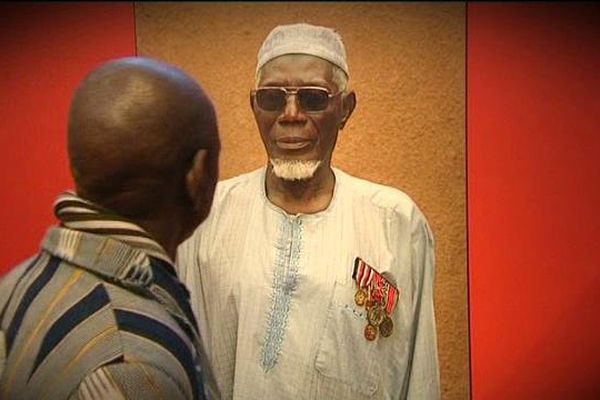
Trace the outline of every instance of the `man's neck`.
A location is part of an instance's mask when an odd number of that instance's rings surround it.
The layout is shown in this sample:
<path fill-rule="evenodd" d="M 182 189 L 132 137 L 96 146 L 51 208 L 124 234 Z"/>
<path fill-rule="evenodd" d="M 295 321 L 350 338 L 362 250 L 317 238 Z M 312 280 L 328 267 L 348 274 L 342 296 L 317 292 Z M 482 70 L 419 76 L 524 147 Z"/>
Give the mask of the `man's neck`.
<path fill-rule="evenodd" d="M 171 226 L 165 226 L 165 224 L 159 221 L 153 220 L 136 221 L 136 223 L 150 234 L 150 235 L 157 243 L 161 245 L 173 262 L 175 259 L 177 248 L 180 242 L 179 238 L 180 230 L 178 225 L 174 224 Z"/>
<path fill-rule="evenodd" d="M 335 176 L 332 170 L 328 164 L 324 163 L 316 170 L 312 178 L 304 180 L 286 180 L 279 178 L 273 174 L 271 165 L 267 168 L 265 181 L 267 197 L 272 203 L 285 211 L 289 214 L 295 215 L 300 213 L 307 214 L 315 213 L 326 209 L 329 205 L 333 196 L 335 184 Z"/>

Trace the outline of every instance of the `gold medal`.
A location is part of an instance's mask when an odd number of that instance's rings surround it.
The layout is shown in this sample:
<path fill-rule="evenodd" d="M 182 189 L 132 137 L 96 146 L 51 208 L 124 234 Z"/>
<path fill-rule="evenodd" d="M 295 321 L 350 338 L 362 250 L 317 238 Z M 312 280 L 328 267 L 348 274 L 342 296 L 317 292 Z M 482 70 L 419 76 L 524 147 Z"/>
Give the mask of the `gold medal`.
<path fill-rule="evenodd" d="M 373 307 L 368 309 L 367 312 L 367 317 L 369 324 L 370 324 L 376 327 L 382 322 L 384 315 L 383 316 L 383 311 L 379 304 L 375 304 Z"/>
<path fill-rule="evenodd" d="M 355 295 L 355 301 L 357 305 L 362 307 L 365 303 L 367 299 L 367 294 L 363 289 L 359 288 Z"/>
<path fill-rule="evenodd" d="M 382 337 L 388 337 L 392 334 L 393 328 L 393 322 L 391 318 L 387 315 L 386 315 L 381 322 L 379 326 L 379 329 Z"/>
<path fill-rule="evenodd" d="M 374 326 L 370 324 L 367 324 L 364 330 L 364 335 L 365 337 L 368 341 L 372 341 L 376 339 L 377 335 L 377 328 Z"/>

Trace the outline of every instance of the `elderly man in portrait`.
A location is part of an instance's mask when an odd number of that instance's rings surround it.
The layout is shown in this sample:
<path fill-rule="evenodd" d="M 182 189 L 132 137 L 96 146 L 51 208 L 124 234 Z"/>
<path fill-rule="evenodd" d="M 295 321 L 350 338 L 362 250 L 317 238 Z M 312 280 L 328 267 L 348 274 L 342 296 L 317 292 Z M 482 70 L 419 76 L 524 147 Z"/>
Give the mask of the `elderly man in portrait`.
<path fill-rule="evenodd" d="M 182 279 L 187 283 L 220 391 L 225 399 L 437 399 L 440 395 L 433 296 L 434 268 L 434 241 L 427 220 L 415 203 L 402 191 L 360 179 L 330 165 L 339 131 L 346 125 L 356 105 L 356 94 L 346 87 L 349 75 L 345 49 L 340 36 L 332 29 L 304 24 L 278 26 L 269 33 L 258 53 L 255 89 L 250 92 L 250 103 L 269 160 L 264 168 L 218 183 L 214 206 L 206 222 L 178 250 L 178 263 Z"/>

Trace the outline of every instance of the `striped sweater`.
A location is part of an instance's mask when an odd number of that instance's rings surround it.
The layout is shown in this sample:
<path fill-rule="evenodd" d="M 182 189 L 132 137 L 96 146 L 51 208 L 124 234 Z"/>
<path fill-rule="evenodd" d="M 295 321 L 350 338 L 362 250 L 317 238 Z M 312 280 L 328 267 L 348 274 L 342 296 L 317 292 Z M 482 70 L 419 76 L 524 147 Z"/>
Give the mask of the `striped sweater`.
<path fill-rule="evenodd" d="M 190 399 L 205 398 L 200 365 L 203 358 L 196 323 L 190 307 L 188 290 L 178 280 L 170 260 L 162 248 L 140 227 L 70 193 L 65 193 L 55 202 L 55 211 L 62 224 L 49 230 L 37 255 L 14 269 L 0 283 L 0 352 L 4 351 L 4 366 L 0 365 L 0 399 L 164 399 Z"/>

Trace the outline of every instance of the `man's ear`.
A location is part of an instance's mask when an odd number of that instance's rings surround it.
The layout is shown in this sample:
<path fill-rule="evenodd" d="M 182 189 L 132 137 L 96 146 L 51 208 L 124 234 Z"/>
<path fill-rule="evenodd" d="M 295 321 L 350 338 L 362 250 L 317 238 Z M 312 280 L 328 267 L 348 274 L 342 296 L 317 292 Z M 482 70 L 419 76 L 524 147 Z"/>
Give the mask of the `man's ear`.
<path fill-rule="evenodd" d="M 188 195 L 193 204 L 198 205 L 198 201 L 204 193 L 200 193 L 203 189 L 203 184 L 206 179 L 206 175 L 210 172 L 207 169 L 208 149 L 199 149 L 194 156 L 189 170 L 187 171 L 185 180 Z"/>
<path fill-rule="evenodd" d="M 354 91 L 350 91 L 350 92 L 343 94 L 342 103 L 343 118 L 342 118 L 339 129 L 343 129 L 348 120 L 352 114 L 355 108 L 356 104 L 356 96 Z"/>

